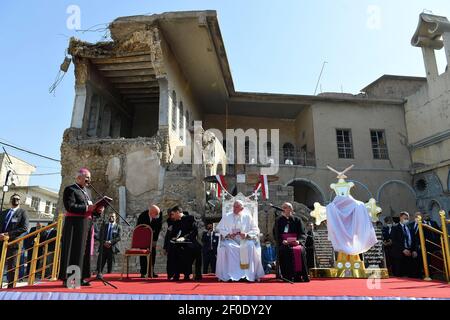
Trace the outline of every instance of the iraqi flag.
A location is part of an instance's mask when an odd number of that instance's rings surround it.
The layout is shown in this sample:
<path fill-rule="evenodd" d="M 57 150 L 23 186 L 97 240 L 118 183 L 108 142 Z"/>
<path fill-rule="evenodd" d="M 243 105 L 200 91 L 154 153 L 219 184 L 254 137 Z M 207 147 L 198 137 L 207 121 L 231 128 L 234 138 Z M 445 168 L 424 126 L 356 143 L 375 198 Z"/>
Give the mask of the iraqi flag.
<path fill-rule="evenodd" d="M 262 191 L 262 195 L 264 200 L 270 199 L 269 198 L 269 192 L 267 175 L 260 175 L 259 178 L 259 180 L 254 189 L 255 192 L 257 192 L 261 187 Z"/>
<path fill-rule="evenodd" d="M 218 183 L 218 187 L 217 191 L 218 193 L 218 198 L 220 198 L 222 194 L 223 190 L 225 190 L 226 192 L 227 186 L 225 179 L 225 176 L 223 175 L 217 175 L 215 176 Z"/>

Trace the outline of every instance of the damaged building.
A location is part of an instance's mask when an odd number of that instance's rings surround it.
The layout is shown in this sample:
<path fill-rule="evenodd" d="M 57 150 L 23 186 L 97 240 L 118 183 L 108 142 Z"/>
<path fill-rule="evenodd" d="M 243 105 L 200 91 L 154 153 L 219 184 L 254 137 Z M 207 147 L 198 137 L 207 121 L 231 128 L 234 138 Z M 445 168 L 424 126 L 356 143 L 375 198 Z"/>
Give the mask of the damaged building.
<path fill-rule="evenodd" d="M 118 18 L 110 24 L 111 41 L 92 44 L 72 38 L 68 49 L 75 65 L 76 93 L 70 128 L 65 131 L 61 148 L 62 164 L 62 189 L 73 182 L 75 171 L 81 167 L 88 167 L 92 172 L 93 184 L 98 191 L 112 197 L 121 215 L 134 226 L 138 215 L 153 201 L 165 211 L 177 203 L 200 220 L 218 221 L 220 214 L 215 197 L 215 185 L 204 181 L 205 176 L 220 174 L 257 174 L 262 165 L 250 157 L 252 145 L 245 146 L 246 165 L 236 165 L 226 160 L 224 143 L 210 135 L 199 141 L 194 140 L 194 121 L 201 121 L 204 129 L 279 129 L 279 149 L 269 151 L 277 154 L 280 164 L 275 181 L 270 183 L 270 202 L 277 204 L 290 200 L 306 218 L 315 201 L 326 205 L 334 197 L 329 186 L 335 179 L 335 175 L 327 169 L 326 164 L 340 169 L 355 164 L 349 176 L 355 184 L 353 196 L 363 202 L 374 197 L 379 203 L 385 216 L 396 216 L 402 209 L 413 213 L 416 209 L 433 213 L 436 220 L 438 209 L 450 210 L 448 147 L 449 138 L 449 71 L 442 74 L 427 73 L 427 78 L 384 75 L 361 90 L 361 94 L 329 93 L 306 95 L 243 92 L 235 91 L 216 12 L 212 11 L 193 11 Z M 200 155 L 203 160 L 200 164 L 177 164 L 173 159 L 188 140 L 203 146 L 212 145 L 215 152 L 212 158 L 205 153 Z M 259 223 L 262 233 L 271 234 L 274 215 L 267 201 L 261 201 Z M 416 45 L 423 48 L 427 70 L 434 68 L 430 60 L 431 51 L 440 47 L 423 40 Z M 417 130 L 425 111 L 441 116 L 438 124 Z M 431 35 L 419 35 L 437 42 L 442 35 L 446 40 L 445 47 L 449 59 L 448 30 L 444 28 Z M 127 247 L 132 229 L 124 226 L 121 247 Z M 248 196 L 255 185 L 245 183 L 237 188 Z M 165 258 L 159 249 L 157 271 L 163 271 Z M 435 16 L 421 14 L 419 26 Z M 438 156 L 423 156 L 436 151 L 429 148 L 441 150 Z M 163 231 L 157 246 L 162 246 Z M 446 18 L 439 23 L 447 27 Z"/>

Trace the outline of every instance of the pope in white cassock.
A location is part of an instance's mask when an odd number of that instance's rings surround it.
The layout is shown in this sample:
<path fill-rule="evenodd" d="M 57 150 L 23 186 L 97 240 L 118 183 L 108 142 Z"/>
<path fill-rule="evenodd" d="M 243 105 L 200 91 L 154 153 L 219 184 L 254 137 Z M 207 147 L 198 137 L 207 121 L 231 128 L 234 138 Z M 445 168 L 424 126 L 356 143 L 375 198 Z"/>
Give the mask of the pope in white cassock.
<path fill-rule="evenodd" d="M 220 281 L 237 281 L 244 279 L 251 281 L 258 280 L 265 275 L 261 260 L 261 248 L 257 243 L 257 239 L 260 231 L 252 216 L 244 208 L 243 203 L 239 200 L 235 200 L 233 207 L 233 212 L 227 213 L 216 227 L 216 230 L 220 233 L 221 241 L 217 253 L 216 274 Z"/>

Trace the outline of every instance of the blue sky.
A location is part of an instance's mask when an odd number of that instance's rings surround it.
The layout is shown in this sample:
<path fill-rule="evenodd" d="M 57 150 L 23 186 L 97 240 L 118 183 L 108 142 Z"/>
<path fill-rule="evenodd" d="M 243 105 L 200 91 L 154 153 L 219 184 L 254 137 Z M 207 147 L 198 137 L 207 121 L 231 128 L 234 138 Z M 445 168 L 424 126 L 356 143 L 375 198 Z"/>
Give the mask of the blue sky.
<path fill-rule="evenodd" d="M 70 124 L 74 95 L 73 65 L 53 96 L 47 90 L 54 80 L 71 36 L 94 42 L 102 38 L 104 32 L 78 32 L 67 28 L 67 8 L 71 5 L 78 5 L 81 13 L 81 29 L 87 29 L 95 25 L 107 23 L 119 16 L 159 13 L 168 11 L 216 9 L 236 89 L 242 91 L 313 94 L 323 61 L 327 61 L 318 91 L 356 92 L 383 74 L 394 74 L 416 76 L 424 76 L 424 68 L 420 49 L 410 46 L 410 39 L 416 28 L 419 14 L 425 9 L 433 13 L 450 17 L 450 7 L 446 0 L 410 1 L 320 0 L 316 1 L 296 0 L 269 1 L 265 0 L 151 0 L 105 1 L 101 0 L 79 1 L 50 0 L 34 1 L 21 1 L 1 0 L 0 5 L 0 34 L 1 38 L 0 65 L 2 74 L 0 87 L 2 124 L 0 132 L 0 141 L 7 142 L 59 159 L 63 132 Z M 60 172 L 59 164 L 7 148 L 8 152 L 37 166 L 37 173 Z M 31 183 L 59 189 L 60 175 L 32 177 Z M 438 61 L 442 71 L 445 66 L 444 52 L 439 52 Z"/>

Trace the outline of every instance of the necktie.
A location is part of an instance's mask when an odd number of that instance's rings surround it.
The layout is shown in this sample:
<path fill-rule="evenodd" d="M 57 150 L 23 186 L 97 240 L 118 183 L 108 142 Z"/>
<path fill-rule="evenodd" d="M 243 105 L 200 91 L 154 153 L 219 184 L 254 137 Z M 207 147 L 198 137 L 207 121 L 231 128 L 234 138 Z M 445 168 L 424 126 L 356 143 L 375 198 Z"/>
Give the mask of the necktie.
<path fill-rule="evenodd" d="M 213 250 L 213 233 L 211 233 L 210 238 L 211 236 L 210 241 L 210 250 Z"/>
<path fill-rule="evenodd" d="M 11 219 L 14 211 L 11 208 L 8 213 L 4 222 L 2 232 L 6 232 Z"/>
<path fill-rule="evenodd" d="M 409 235 L 406 229 L 406 227 L 407 226 L 403 225 L 403 230 L 405 238 L 405 247 L 408 248 L 410 247 L 410 244 Z"/>
<path fill-rule="evenodd" d="M 108 226 L 107 241 L 111 240 L 111 235 L 112 231 L 111 233 L 112 229 L 111 224 L 108 225 Z"/>

